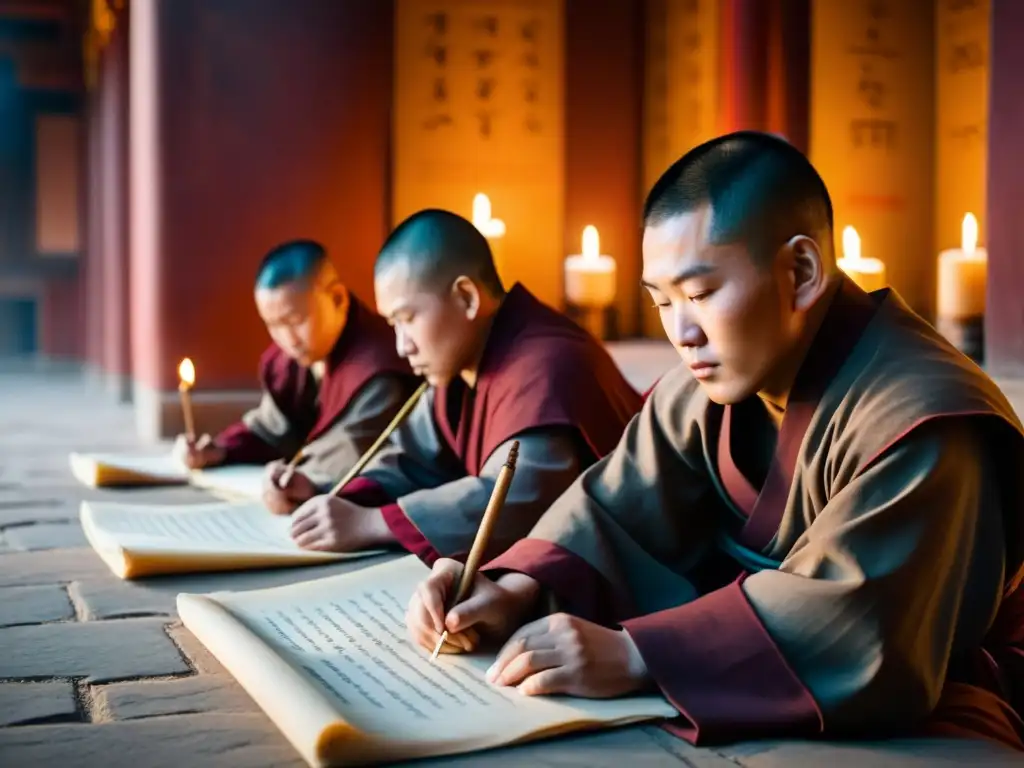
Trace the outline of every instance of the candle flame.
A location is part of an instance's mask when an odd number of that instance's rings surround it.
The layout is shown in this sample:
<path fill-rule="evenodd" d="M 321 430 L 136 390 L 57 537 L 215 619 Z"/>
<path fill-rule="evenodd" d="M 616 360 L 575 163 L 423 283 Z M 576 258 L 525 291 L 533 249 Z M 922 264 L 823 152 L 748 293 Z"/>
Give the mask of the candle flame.
<path fill-rule="evenodd" d="M 492 211 L 490 198 L 485 193 L 477 193 L 474 198 L 473 203 L 472 221 L 478 228 L 491 220 Z"/>
<path fill-rule="evenodd" d="M 596 227 L 592 225 L 588 225 L 583 229 L 582 240 L 582 254 L 585 259 L 593 260 L 598 258 L 600 254 L 600 242 L 599 233 Z"/>
<path fill-rule="evenodd" d="M 968 212 L 964 217 L 962 224 L 962 231 L 961 246 L 964 253 L 969 256 L 973 256 L 976 250 L 978 237 L 978 223 L 976 218 L 973 213 Z"/>
<path fill-rule="evenodd" d="M 852 226 L 846 226 L 843 231 L 842 236 L 842 241 L 843 257 L 852 260 L 860 260 L 861 256 L 861 241 L 856 229 Z"/>
<path fill-rule="evenodd" d="M 195 385 L 195 368 L 191 359 L 186 357 L 181 362 L 178 368 L 178 372 L 181 382 L 189 386 Z"/>

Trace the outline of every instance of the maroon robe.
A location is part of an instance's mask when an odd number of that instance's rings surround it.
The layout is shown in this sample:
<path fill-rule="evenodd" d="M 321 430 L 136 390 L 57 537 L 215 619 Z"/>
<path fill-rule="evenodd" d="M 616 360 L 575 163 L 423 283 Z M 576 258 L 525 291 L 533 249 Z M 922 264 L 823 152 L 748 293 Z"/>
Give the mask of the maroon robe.
<path fill-rule="evenodd" d="M 310 369 L 301 365 L 273 343 L 264 351 L 259 364 L 259 377 L 265 397 L 269 396 L 277 410 L 288 420 L 290 445 L 274 444 L 258 434 L 242 420 L 230 426 L 216 436 L 215 442 L 226 450 L 226 464 L 261 464 L 283 458 L 290 458 L 298 448 L 315 440 L 329 430 L 341 417 L 352 400 L 371 380 L 383 375 L 399 378 L 410 395 L 418 382 L 407 362 L 398 356 L 393 332 L 385 320 L 362 304 L 354 294 L 350 294 L 350 302 L 345 326 L 327 360 L 323 378 L 318 385 Z"/>
<path fill-rule="evenodd" d="M 974 735 L 1022 749 L 1020 709 L 1024 703 L 1024 613 L 1020 584 L 1024 574 L 1024 433 L 1009 404 L 991 381 L 887 290 L 868 296 L 846 279 L 795 381 L 768 474 L 759 489 L 737 469 L 733 450 L 745 436 L 736 432 L 733 407 L 714 405 L 682 367 L 665 375 L 613 454 L 584 474 L 543 517 L 531 534 L 486 566 L 486 572 L 517 571 L 539 580 L 555 608 L 629 631 L 660 690 L 681 714 L 668 728 L 693 743 L 733 742 L 755 738 L 873 736 L 924 733 Z"/>
<path fill-rule="evenodd" d="M 580 451 L 582 468 L 590 465 L 614 448 L 628 422 L 641 407 L 640 397 L 624 377 L 603 345 L 565 316 L 540 302 L 518 283 L 508 293 L 493 322 L 473 389 L 458 379 L 434 392 L 433 424 L 444 444 L 443 463 L 456 466 L 464 475 L 479 476 L 488 459 L 498 447 L 518 435 L 550 429 L 570 431 Z M 438 550 L 373 476 L 372 470 L 351 483 L 340 495 L 364 505 L 382 507 L 384 517 L 399 543 L 429 564 L 439 556 Z M 465 551 L 445 553 L 456 558 L 466 555 L 470 542 L 466 542 Z"/>

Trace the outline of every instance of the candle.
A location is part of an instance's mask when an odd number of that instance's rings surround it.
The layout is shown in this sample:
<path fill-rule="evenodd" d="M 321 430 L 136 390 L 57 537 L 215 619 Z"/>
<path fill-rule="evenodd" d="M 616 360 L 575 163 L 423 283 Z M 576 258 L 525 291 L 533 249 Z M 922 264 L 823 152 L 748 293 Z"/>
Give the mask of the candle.
<path fill-rule="evenodd" d="M 937 328 L 960 350 L 977 359 L 981 357 L 983 322 L 985 311 L 987 272 L 987 249 L 977 247 L 978 235 L 978 223 L 975 216 L 968 212 L 964 217 L 961 230 L 961 247 L 944 250 L 939 254 L 938 267 Z"/>
<path fill-rule="evenodd" d="M 195 367 L 191 360 L 186 357 L 180 363 L 178 371 L 180 381 L 179 390 L 183 412 L 186 436 L 191 442 L 196 439 L 190 396 L 190 391 L 195 382 Z"/>
<path fill-rule="evenodd" d="M 472 219 L 473 223 L 487 239 L 498 276 L 504 284 L 507 274 L 507 267 L 504 261 L 504 237 L 506 233 L 506 227 L 504 221 L 492 217 L 491 201 L 485 193 L 478 193 L 474 196 Z"/>
<path fill-rule="evenodd" d="M 616 290 L 616 261 L 610 256 L 600 254 L 600 242 L 598 230 L 591 224 L 583 229 L 581 254 L 571 255 L 565 261 L 565 292 L 568 302 L 576 306 L 585 307 L 606 308 L 614 302 Z"/>
<path fill-rule="evenodd" d="M 870 292 L 886 287 L 886 271 L 884 263 L 876 258 L 862 258 L 861 253 L 861 243 L 860 238 L 854 227 L 848 226 L 843 229 L 842 239 L 843 257 L 837 261 L 839 267 L 859 286 L 865 291 Z"/>

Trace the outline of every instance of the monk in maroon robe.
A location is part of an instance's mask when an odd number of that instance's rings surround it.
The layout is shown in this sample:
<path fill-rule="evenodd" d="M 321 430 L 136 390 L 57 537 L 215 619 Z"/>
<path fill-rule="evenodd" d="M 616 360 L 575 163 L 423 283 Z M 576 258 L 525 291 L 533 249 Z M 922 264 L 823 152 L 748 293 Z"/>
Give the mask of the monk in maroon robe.
<path fill-rule="evenodd" d="M 680 714 L 668 727 L 694 743 L 788 737 L 846 738 L 932 734 L 980 737 L 1021 750 L 1024 656 L 1020 583 L 1024 572 L 1024 439 L 1018 419 L 995 384 L 888 290 L 865 294 L 836 268 L 831 204 L 824 184 L 806 158 L 780 138 L 742 132 L 714 140 L 684 155 L 655 185 L 644 208 L 643 279 L 685 364 L 663 377 L 613 453 L 584 473 L 527 536 L 485 567 L 466 602 L 445 611 L 461 565 L 441 558 L 409 606 L 409 633 L 428 650 L 444 629 L 454 634 L 448 652 L 470 649 L 482 638 L 504 643 L 489 677 L 522 693 L 612 697 L 646 689 L 659 690 Z"/>
<path fill-rule="evenodd" d="M 468 553 L 501 467 L 514 440 L 520 443 L 517 473 L 490 545 L 495 555 L 528 532 L 546 508 L 589 466 L 614 447 L 631 417 L 640 409 L 639 395 L 627 382 L 602 344 L 564 316 L 539 301 L 518 283 L 506 292 L 498 278 L 486 240 L 469 221 L 446 211 L 426 210 L 400 224 L 385 244 L 374 267 L 377 309 L 394 326 L 400 354 L 432 385 L 408 418 L 365 471 L 336 497 L 319 497 L 295 512 L 292 535 L 302 547 L 343 551 L 399 545 L 431 564 L 440 555 L 458 558 Z"/>
<path fill-rule="evenodd" d="M 189 468 L 197 468 L 231 464 L 265 464 L 264 500 L 272 511 L 286 515 L 350 468 L 383 430 L 415 388 L 418 380 L 396 352 L 393 333 L 384 321 L 364 305 L 342 284 L 322 245 L 309 241 L 290 241 L 275 248 L 263 260 L 256 278 L 255 303 L 274 343 L 260 357 L 259 376 L 263 391 L 260 404 L 215 437 L 204 435 L 194 442 L 180 435 L 175 450 Z M 303 454 L 300 469 L 286 472 L 286 464 L 301 449 Z"/>

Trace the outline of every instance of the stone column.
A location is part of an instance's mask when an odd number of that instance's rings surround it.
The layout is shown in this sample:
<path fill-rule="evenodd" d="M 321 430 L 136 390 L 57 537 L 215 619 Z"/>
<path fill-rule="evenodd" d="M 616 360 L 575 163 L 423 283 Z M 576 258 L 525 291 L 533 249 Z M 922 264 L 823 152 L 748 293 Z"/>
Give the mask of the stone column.
<path fill-rule="evenodd" d="M 257 399 L 257 357 L 269 341 L 253 306 L 251 286 L 259 260 L 270 247 L 286 238 L 307 237 L 322 241 L 355 294 L 372 303 L 372 261 L 386 231 L 387 170 L 390 123 L 392 3 L 355 0 L 173 0 L 134 0 L 131 21 L 131 354 L 135 409 L 140 435 L 149 439 L 174 435 L 182 429 L 176 370 L 181 358 L 190 357 L 198 370 L 193 399 L 198 430 L 216 431 Z"/>

